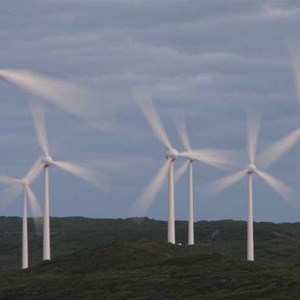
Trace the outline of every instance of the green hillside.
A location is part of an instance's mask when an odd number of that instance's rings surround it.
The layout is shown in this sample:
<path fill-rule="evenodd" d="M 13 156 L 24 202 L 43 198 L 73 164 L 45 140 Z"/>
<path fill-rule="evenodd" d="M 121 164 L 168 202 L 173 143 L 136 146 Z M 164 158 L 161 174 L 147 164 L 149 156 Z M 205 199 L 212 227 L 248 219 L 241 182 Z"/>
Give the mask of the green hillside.
<path fill-rule="evenodd" d="M 42 263 L 42 236 L 34 231 L 32 220 L 29 221 L 30 269 L 20 272 L 21 244 L 21 219 L 16 217 L 0 217 L 0 299 L 140 299 L 300 299 L 300 223 L 275 224 L 271 223 L 254 223 L 255 245 L 255 263 L 245 261 L 246 253 L 246 222 L 227 220 L 209 222 L 205 221 L 197 222 L 195 226 L 196 246 L 186 246 L 187 234 L 187 221 L 176 221 L 176 240 L 183 245 L 171 245 L 166 243 L 167 229 L 167 222 L 147 219 L 90 219 L 79 217 L 51 219 L 52 261 Z"/>
<path fill-rule="evenodd" d="M 300 266 L 287 266 L 281 263 L 259 262 L 251 263 L 243 260 L 225 257 L 220 254 L 200 252 L 198 248 L 183 246 L 175 246 L 164 243 L 139 243 L 115 242 L 100 247 L 89 249 L 83 249 L 72 254 L 59 257 L 50 262 L 43 263 L 31 269 L 1 276 L 0 281 L 0 299 L 159 299 L 280 299 L 300 299 Z"/>
<path fill-rule="evenodd" d="M 78 217 L 70 218 L 51 218 L 52 257 L 67 254 L 85 248 L 89 248 L 104 245 L 116 240 L 122 240 L 132 242 L 165 242 L 167 235 L 167 223 L 163 221 L 158 221 L 147 219 L 91 219 Z M 254 224 L 255 247 L 255 257 L 257 261 L 271 261 L 295 264 L 300 262 L 300 223 L 291 223 L 277 224 L 264 222 Z M 242 259 L 246 258 L 246 223 L 242 221 L 224 220 L 220 221 L 203 221 L 195 223 L 195 247 L 203 251 L 219 252 L 223 255 L 237 257 Z M 21 264 L 21 219 L 16 217 L 0 217 L 0 271 L 19 269 Z M 40 263 L 42 256 L 42 239 L 41 232 L 37 234 L 34 229 L 31 219 L 29 225 L 29 244 L 30 266 Z M 187 244 L 187 221 L 176 221 L 176 236 L 177 242 Z"/>

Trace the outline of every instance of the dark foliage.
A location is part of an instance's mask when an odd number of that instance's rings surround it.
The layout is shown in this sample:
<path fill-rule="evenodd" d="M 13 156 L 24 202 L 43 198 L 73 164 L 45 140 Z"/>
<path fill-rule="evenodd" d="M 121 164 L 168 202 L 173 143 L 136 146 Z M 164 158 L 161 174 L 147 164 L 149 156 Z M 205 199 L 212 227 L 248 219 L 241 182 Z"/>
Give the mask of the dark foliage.
<path fill-rule="evenodd" d="M 36 234 L 30 225 L 30 244 L 31 268 L 24 271 L 14 271 L 20 266 L 21 238 L 21 220 L 17 218 L 2 218 L 0 220 L 0 255 L 2 273 L 0 280 L 0 299 L 300 299 L 300 270 L 299 259 L 300 223 L 289 224 L 255 223 L 255 241 L 256 263 L 246 262 L 246 226 L 245 222 L 227 220 L 210 222 L 197 222 L 196 227 L 196 246 L 186 246 L 187 223 L 182 221 L 176 223 L 177 241 L 183 243 L 183 246 L 166 244 L 166 222 L 147 219 L 117 219 L 51 218 L 51 232 L 53 255 L 54 259 L 50 262 L 38 263 L 42 254 L 42 237 Z"/>

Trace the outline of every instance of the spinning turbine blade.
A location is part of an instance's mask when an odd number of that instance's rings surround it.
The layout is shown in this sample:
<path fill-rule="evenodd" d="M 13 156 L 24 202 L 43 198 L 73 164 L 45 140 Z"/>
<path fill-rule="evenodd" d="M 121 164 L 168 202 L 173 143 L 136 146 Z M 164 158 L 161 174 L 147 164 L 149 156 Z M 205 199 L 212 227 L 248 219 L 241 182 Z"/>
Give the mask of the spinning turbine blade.
<path fill-rule="evenodd" d="M 177 116 L 174 123 L 182 143 L 185 149 L 185 150 L 190 151 L 191 149 L 189 137 L 188 130 L 184 119 L 182 115 L 182 117 Z"/>
<path fill-rule="evenodd" d="M 231 164 L 230 156 L 230 152 L 226 151 L 210 149 L 201 149 L 199 150 L 195 150 L 187 151 L 179 153 L 180 156 L 183 157 L 194 160 L 197 160 L 212 166 L 219 168 L 224 168 L 229 165 Z"/>
<path fill-rule="evenodd" d="M 289 151 L 290 151 L 299 139 L 300 137 L 300 128 L 298 128 L 288 135 L 269 147 L 260 154 L 258 155 L 257 160 L 259 164 L 265 167 L 269 167 L 270 166 Z"/>
<path fill-rule="evenodd" d="M 43 168 L 43 166 L 41 162 L 42 158 L 39 158 L 33 165 L 26 175 L 25 178 L 30 183 L 34 182 L 42 170 Z"/>
<path fill-rule="evenodd" d="M 177 169 L 175 173 L 175 183 L 180 179 L 187 169 L 189 165 L 189 161 L 187 160 L 180 166 L 181 167 Z"/>
<path fill-rule="evenodd" d="M 138 103 L 141 109 L 152 129 L 155 135 L 167 149 L 171 149 L 172 147 L 166 132 L 161 122 L 157 112 L 152 102 L 148 93 L 144 92 L 143 93 L 139 92 L 140 93 L 135 93 L 135 96 Z"/>
<path fill-rule="evenodd" d="M 25 185 L 24 187 L 26 191 L 28 198 L 30 206 L 30 208 L 32 213 L 35 230 L 37 232 L 41 232 L 42 226 L 42 220 L 41 215 L 42 217 L 42 212 L 35 195 L 29 186 Z"/>
<path fill-rule="evenodd" d="M 17 183 L 18 181 L 18 179 L 7 176 L 0 175 L 0 183 L 9 184 Z"/>
<path fill-rule="evenodd" d="M 54 165 L 66 171 L 67 172 L 72 174 L 88 182 L 97 187 L 102 187 L 105 185 L 105 181 L 104 177 L 100 175 L 100 174 L 88 169 L 74 164 L 69 162 L 63 161 L 54 161 Z"/>
<path fill-rule="evenodd" d="M 208 194 L 214 194 L 218 193 L 231 186 L 238 182 L 247 174 L 247 170 L 243 170 L 228 176 L 226 176 L 209 184 L 207 187 Z"/>
<path fill-rule="evenodd" d="M 19 197 L 22 191 L 20 185 L 11 185 L 2 192 L 1 191 L 0 198 L 0 211 L 2 211 L 6 209 L 9 205 Z"/>
<path fill-rule="evenodd" d="M 144 216 L 149 208 L 158 192 L 162 185 L 164 180 L 167 175 L 169 167 L 170 160 L 168 159 L 157 173 L 154 178 L 144 192 L 133 205 L 130 210 L 130 214 L 136 216 Z"/>
<path fill-rule="evenodd" d="M 37 140 L 39 145 L 45 156 L 49 156 L 49 151 L 47 135 L 45 125 L 45 119 L 43 107 L 40 103 L 36 103 L 31 105 L 31 109 L 33 117 L 36 134 Z"/>
<path fill-rule="evenodd" d="M 29 186 L 25 186 L 26 191 L 29 199 L 30 207 L 31 205 L 32 214 L 37 217 L 43 216 L 42 215 L 42 211 L 38 203 L 37 199 L 35 195 Z"/>
<path fill-rule="evenodd" d="M 96 98 L 91 92 L 87 90 L 66 82 L 66 81 L 56 79 L 34 72 L 23 70 L 0 70 L 0 78 L 28 91 L 29 92 L 34 95 L 42 98 L 56 105 L 62 109 L 75 115 L 86 118 L 93 116 L 96 117 L 100 112 Z"/>
<path fill-rule="evenodd" d="M 293 193 L 292 189 L 291 189 L 283 183 L 269 174 L 268 173 L 257 170 L 256 172 L 259 177 L 261 178 L 270 186 L 280 195 L 291 204 L 292 204 L 291 198 Z"/>
<path fill-rule="evenodd" d="M 252 117 L 248 117 L 248 139 L 247 148 L 248 156 L 250 163 L 254 164 L 257 145 L 257 140 L 259 132 L 260 124 L 260 118 L 257 116 L 250 116 Z"/>

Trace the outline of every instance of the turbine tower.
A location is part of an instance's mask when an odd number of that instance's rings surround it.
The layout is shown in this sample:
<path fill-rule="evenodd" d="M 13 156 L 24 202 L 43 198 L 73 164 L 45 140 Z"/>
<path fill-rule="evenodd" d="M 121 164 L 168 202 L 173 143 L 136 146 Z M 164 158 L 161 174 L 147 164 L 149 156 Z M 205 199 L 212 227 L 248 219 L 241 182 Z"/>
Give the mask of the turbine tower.
<path fill-rule="evenodd" d="M 248 176 L 248 209 L 247 232 L 247 261 L 254 261 L 254 246 L 253 223 L 253 175 L 255 174 L 276 191 L 285 200 L 289 201 L 292 194 L 292 190 L 283 183 L 269 174 L 258 169 L 255 164 L 256 148 L 257 144 L 257 140 L 259 129 L 259 120 L 252 119 L 248 121 L 248 141 L 247 150 L 249 162 L 248 166 L 244 169 L 233 174 L 225 177 L 214 182 L 210 185 L 209 190 L 214 193 L 220 192 L 226 188 L 238 182 L 244 178 L 244 176 Z M 261 165 L 265 166 L 261 158 L 259 160 Z M 272 161 L 275 161 L 272 156 Z"/>
<path fill-rule="evenodd" d="M 101 187 L 105 184 L 105 180 L 103 176 L 96 172 L 75 164 L 65 161 L 61 161 L 55 160 L 51 157 L 48 145 L 48 140 L 46 132 L 44 115 L 44 111 L 42 106 L 40 103 L 36 103 L 32 108 L 33 117 L 38 144 L 42 152 L 43 156 L 42 162 L 42 166 L 44 170 L 44 212 L 43 235 L 43 260 L 50 260 L 51 256 L 50 249 L 51 251 L 50 242 L 50 213 L 49 200 L 50 202 L 49 193 L 49 168 L 53 166 L 57 167 L 82 179 L 92 184 L 97 187 Z"/>
<path fill-rule="evenodd" d="M 42 170 L 39 159 L 32 167 L 29 171 L 24 178 L 20 179 L 6 176 L 0 176 L 0 183 L 11 185 L 6 189 L 2 195 L 5 200 L 5 206 L 16 199 L 23 191 L 22 210 L 22 269 L 28 268 L 29 255 L 28 254 L 28 240 L 27 207 L 27 198 L 29 201 L 30 207 L 32 212 L 34 216 L 40 216 L 41 212 L 35 196 L 30 187 L 30 186 L 34 181 Z M 34 225 L 37 226 L 37 221 L 38 220 L 34 219 Z"/>
<path fill-rule="evenodd" d="M 157 112 L 152 102 L 149 93 L 143 92 L 135 95 L 135 96 L 140 107 L 154 133 L 157 138 L 166 149 L 166 161 L 157 173 L 154 178 L 146 189 L 133 205 L 131 208 L 131 214 L 145 215 L 147 211 L 162 185 L 165 178 L 168 174 L 168 236 L 167 242 L 175 244 L 175 213 L 174 190 L 174 162 L 179 158 L 186 158 L 190 160 L 198 159 L 204 153 L 195 151 L 189 151 L 178 152 L 171 144 L 168 136 L 161 122 Z"/>
<path fill-rule="evenodd" d="M 175 182 L 188 170 L 188 216 L 188 245 L 194 245 L 194 202 L 193 179 L 193 163 L 195 160 L 218 168 L 222 168 L 228 166 L 230 162 L 229 158 L 231 154 L 227 151 L 211 149 L 202 149 L 192 150 L 189 136 L 187 127 L 183 117 L 176 119 L 175 122 L 176 128 L 182 143 L 185 150 L 191 154 L 191 157 L 187 159 L 185 163 L 179 168 L 175 174 Z"/>

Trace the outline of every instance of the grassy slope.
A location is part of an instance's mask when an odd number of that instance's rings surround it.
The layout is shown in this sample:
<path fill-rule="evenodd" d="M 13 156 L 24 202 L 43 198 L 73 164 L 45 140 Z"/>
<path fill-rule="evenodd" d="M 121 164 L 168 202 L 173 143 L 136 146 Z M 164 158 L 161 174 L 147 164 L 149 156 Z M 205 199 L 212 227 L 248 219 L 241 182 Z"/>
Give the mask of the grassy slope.
<path fill-rule="evenodd" d="M 94 247 L 104 245 L 114 240 L 120 240 L 146 242 L 165 242 L 167 234 L 167 222 L 146 219 L 142 222 L 136 222 L 131 219 L 126 220 L 118 219 L 97 219 L 75 218 L 51 218 L 51 237 L 53 253 L 53 257 L 74 252 L 85 247 Z M 287 263 L 300 263 L 300 223 L 289 224 L 255 223 L 254 227 L 255 243 L 255 254 L 257 260 L 268 260 Z M 209 222 L 203 221 L 195 224 L 195 239 L 198 247 L 204 250 L 218 252 L 228 256 L 233 256 L 244 259 L 246 255 L 246 223 L 241 221 L 222 220 Z M 21 219 L 0 217 L 0 271 L 18 269 L 21 264 Z M 42 255 L 42 237 L 35 234 L 32 225 L 29 221 L 29 236 L 30 266 L 40 262 Z M 179 221 L 176 225 L 176 237 L 178 242 L 186 243 L 187 235 L 187 222 Z"/>
<path fill-rule="evenodd" d="M 300 299 L 300 223 L 288 224 L 256 223 L 254 231 L 256 260 L 255 264 L 246 262 L 246 222 L 225 220 L 209 222 L 197 222 L 195 228 L 197 245 L 193 247 L 169 245 L 165 243 L 167 229 L 166 222 L 146 219 L 142 222 L 135 220 L 112 220 L 76 218 L 53 218 L 51 222 L 53 261 L 37 265 L 40 261 L 42 254 L 42 241 L 41 236 L 36 235 L 30 225 L 30 252 L 31 264 L 36 266 L 25 271 L 13 271 L 20 268 L 21 246 L 21 218 L 0 218 L 0 281 L 0 299 L 123 299 L 136 297 L 142 299 Z M 176 234 L 178 242 L 186 243 L 187 229 L 187 222 L 176 222 Z"/>
<path fill-rule="evenodd" d="M 270 263 L 266 262 L 252 263 L 243 260 L 225 257 L 220 254 L 203 252 L 199 247 L 175 246 L 164 243 L 139 243 L 115 242 L 103 246 L 91 249 L 84 249 L 69 255 L 59 257 L 50 262 L 43 263 L 29 270 L 0 276 L 0 299 L 124 299 L 128 298 L 141 299 L 278 299 L 300 299 L 300 266 L 289 267 L 280 263 Z"/>

